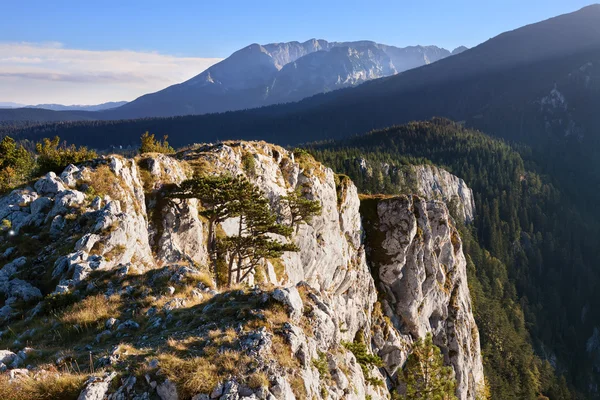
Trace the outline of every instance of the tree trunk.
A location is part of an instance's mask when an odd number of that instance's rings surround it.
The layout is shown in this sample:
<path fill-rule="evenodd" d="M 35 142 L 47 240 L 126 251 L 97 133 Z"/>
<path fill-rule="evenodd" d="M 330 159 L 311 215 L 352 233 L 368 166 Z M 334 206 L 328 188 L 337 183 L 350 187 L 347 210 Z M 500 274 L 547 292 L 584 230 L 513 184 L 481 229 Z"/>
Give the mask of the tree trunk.
<path fill-rule="evenodd" d="M 239 284 L 241 281 L 242 258 L 241 252 L 240 251 L 238 255 L 237 266 L 237 283 Z M 243 218 L 240 214 L 239 220 L 238 235 L 241 241 L 242 234 L 243 222 Z"/>
<path fill-rule="evenodd" d="M 231 287 L 232 283 L 233 275 L 233 262 L 235 258 L 234 254 L 232 253 L 230 256 L 228 267 L 228 287 Z"/>
<path fill-rule="evenodd" d="M 217 276 L 217 267 L 216 236 L 215 229 L 214 224 L 215 226 L 215 221 L 211 219 L 208 225 L 209 232 L 208 236 L 209 252 L 211 260 L 212 268 L 212 272 L 215 277 Z"/>

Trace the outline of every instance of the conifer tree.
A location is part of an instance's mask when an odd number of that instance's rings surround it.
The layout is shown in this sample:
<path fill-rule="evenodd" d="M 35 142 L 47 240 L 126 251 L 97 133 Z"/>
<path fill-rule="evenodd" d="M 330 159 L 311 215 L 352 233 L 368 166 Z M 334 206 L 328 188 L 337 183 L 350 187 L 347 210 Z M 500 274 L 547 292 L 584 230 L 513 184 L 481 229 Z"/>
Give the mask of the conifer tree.
<path fill-rule="evenodd" d="M 282 243 L 272 237 L 272 234 L 290 237 L 292 228 L 277 223 L 277 215 L 271 211 L 269 202 L 259 188 L 246 179 L 240 176 L 207 176 L 194 178 L 183 182 L 168 194 L 168 198 L 175 199 L 183 199 L 194 198 L 200 200 L 203 209 L 198 213 L 207 219 L 209 232 L 208 245 L 213 268 L 216 273 L 219 250 L 229 255 L 227 282 L 229 286 L 234 282 L 241 282 L 266 258 L 278 258 L 286 251 L 297 251 L 297 247 L 292 244 Z M 230 218 L 238 218 L 238 230 L 237 234 L 218 241 L 216 235 L 216 225 Z"/>
<path fill-rule="evenodd" d="M 433 342 L 431 334 L 429 332 L 424 340 L 420 339 L 414 344 L 413 351 L 409 357 L 402 373 L 403 380 L 406 385 L 406 393 L 403 398 L 406 400 L 456 400 L 455 394 L 456 382 L 454 376 L 454 372 L 451 367 L 444 366 L 443 361 L 443 357 L 440 350 Z"/>
<path fill-rule="evenodd" d="M 317 200 L 310 200 L 303 196 L 299 188 L 296 190 L 291 192 L 286 196 L 282 196 L 280 199 L 280 203 L 288 210 L 290 217 L 290 226 L 293 230 L 301 222 L 310 222 L 313 216 L 321 214 L 322 208 L 320 202 Z"/>

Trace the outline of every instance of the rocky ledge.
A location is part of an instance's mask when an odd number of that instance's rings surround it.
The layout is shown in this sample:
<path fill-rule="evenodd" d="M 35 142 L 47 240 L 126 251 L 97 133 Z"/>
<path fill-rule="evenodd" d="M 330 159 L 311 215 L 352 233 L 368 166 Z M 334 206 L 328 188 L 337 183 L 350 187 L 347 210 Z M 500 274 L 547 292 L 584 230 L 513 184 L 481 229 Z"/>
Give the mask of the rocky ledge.
<path fill-rule="evenodd" d="M 403 387 L 397 375 L 411 351 L 412 342 L 430 332 L 456 374 L 458 398 L 472 399 L 483 380 L 478 332 L 472 314 L 461 242 L 445 202 L 428 199 L 436 189 L 415 196 L 360 200 L 354 183 L 318 163 L 308 153 L 294 153 L 263 142 L 227 142 L 222 144 L 194 146 L 175 155 L 146 154 L 131 160 L 115 155 L 67 168 L 59 175 L 50 173 L 30 187 L 20 188 L 0 199 L 0 219 L 10 222 L 10 235 L 4 234 L 0 247 L 1 337 L 0 369 L 9 371 L 0 388 L 18 384 L 26 374 L 40 382 L 57 375 L 73 381 L 80 399 L 303 399 L 384 399 Z M 243 175 L 262 191 L 282 223 L 290 219 L 279 199 L 297 189 L 307 198 L 319 202 L 323 212 L 297 227 L 289 240 L 299 248 L 276 259 L 267 259 L 240 287 L 224 289 L 209 264 L 207 221 L 197 213 L 203 207 L 196 199 L 165 201 L 164 191 L 194 175 Z M 453 186 L 467 221 L 472 215 L 472 196 L 462 181 L 445 177 L 445 188 Z M 368 353 L 379 355 L 385 364 L 382 368 L 359 357 Z M 220 223 L 218 233 L 227 237 L 233 220 Z"/>

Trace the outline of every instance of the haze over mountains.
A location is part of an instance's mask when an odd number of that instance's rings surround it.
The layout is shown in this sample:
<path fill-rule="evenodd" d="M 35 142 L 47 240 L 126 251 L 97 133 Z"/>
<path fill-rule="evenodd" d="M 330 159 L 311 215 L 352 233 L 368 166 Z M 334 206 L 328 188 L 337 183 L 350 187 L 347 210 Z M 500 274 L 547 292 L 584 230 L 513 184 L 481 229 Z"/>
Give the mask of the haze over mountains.
<path fill-rule="evenodd" d="M 549 132 L 554 137 L 587 137 L 596 135 L 598 124 L 595 111 L 600 107 L 600 5 L 594 5 L 573 13 L 560 16 L 502 34 L 470 50 L 396 75 L 374 80 L 355 87 L 314 96 L 296 103 L 220 115 L 189 116 L 181 118 L 102 123 L 69 125 L 61 124 L 59 134 L 67 140 L 102 148 L 111 145 L 137 143 L 140 133 L 149 130 L 158 134 L 168 134 L 174 145 L 228 138 L 259 138 L 286 144 L 338 138 L 409 121 L 441 116 L 456 120 L 512 140 L 547 140 Z M 210 97 L 215 108 L 221 104 L 219 99 L 241 98 L 237 107 L 249 107 L 248 98 L 261 98 L 266 92 L 249 88 L 249 76 L 259 83 L 254 88 L 265 85 L 264 69 L 277 76 L 270 99 L 279 96 L 278 85 L 288 75 L 300 74 L 304 63 L 314 66 L 310 58 L 335 57 L 343 46 L 333 46 L 334 52 L 313 52 L 301 57 L 306 52 L 324 44 L 313 43 L 308 49 L 302 45 L 274 45 L 269 52 L 266 47 L 250 46 L 187 82 L 137 100 L 105 114 L 142 109 L 144 104 L 157 104 L 152 98 L 172 99 L 178 104 L 187 103 L 195 85 L 217 94 Z M 399 65 L 388 48 L 372 44 L 363 52 L 355 52 L 357 61 L 361 53 L 368 61 L 372 76 L 391 72 L 387 59 Z M 403 51 L 425 62 L 448 54 L 438 49 L 415 48 Z M 255 59 L 256 64 L 244 65 L 245 78 L 227 80 L 227 84 L 218 83 L 241 67 L 236 59 Z M 23 137 L 38 137 L 35 127 L 22 132 Z M 290 97 L 298 93 L 300 87 L 285 93 Z M 164 114 L 172 114 L 166 102 Z M 243 97 L 242 93 L 256 95 Z"/>
<path fill-rule="evenodd" d="M 452 52 L 435 46 L 415 46 L 400 48 L 368 41 L 348 42 L 331 42 L 313 39 L 302 43 L 298 42 L 276 43 L 264 45 L 252 44 L 234 53 L 226 59 L 187 81 L 141 97 L 127 104 L 112 103 L 95 107 L 44 105 L 34 107 L 58 111 L 107 111 L 92 115 L 68 113 L 55 115 L 43 113 L 37 116 L 31 113 L 5 112 L 0 114 L 0 120 L 19 120 L 29 118 L 41 121 L 96 119 L 121 119 L 214 113 L 259 107 L 267 105 L 297 101 L 313 95 L 359 84 L 369 80 L 389 76 L 414 68 L 432 63 L 465 50 L 463 45 Z"/>
<path fill-rule="evenodd" d="M 94 105 L 71 105 L 53 104 L 49 104 L 27 105 L 18 103 L 10 102 L 0 102 L 0 109 L 30 108 L 38 109 L 42 109 L 56 111 L 99 111 L 106 110 L 114 108 L 119 107 L 127 103 L 126 101 L 119 101 L 115 102 L 108 102 L 100 104 Z"/>

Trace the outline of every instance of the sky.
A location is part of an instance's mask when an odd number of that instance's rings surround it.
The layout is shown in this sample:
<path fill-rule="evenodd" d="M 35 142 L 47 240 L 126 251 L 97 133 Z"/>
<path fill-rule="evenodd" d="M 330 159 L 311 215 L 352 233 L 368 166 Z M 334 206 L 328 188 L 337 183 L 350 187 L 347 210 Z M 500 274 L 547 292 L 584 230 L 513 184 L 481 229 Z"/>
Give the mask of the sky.
<path fill-rule="evenodd" d="M 233 52 L 251 43 L 268 43 L 317 38 L 332 41 L 370 40 L 400 47 L 410 45 L 436 45 L 450 50 L 461 45 L 472 47 L 503 32 L 578 9 L 591 4 L 590 0 L 422 0 L 416 1 L 394 0 L 324 0 L 318 1 L 264 0 L 260 1 L 238 0 L 171 0 L 70 1 L 62 0 L 0 0 L 0 101 L 27 104 L 53 103 L 70 104 L 95 104 L 109 101 L 132 100 L 139 96 L 191 78 Z"/>

